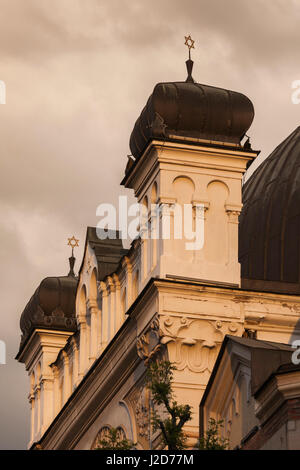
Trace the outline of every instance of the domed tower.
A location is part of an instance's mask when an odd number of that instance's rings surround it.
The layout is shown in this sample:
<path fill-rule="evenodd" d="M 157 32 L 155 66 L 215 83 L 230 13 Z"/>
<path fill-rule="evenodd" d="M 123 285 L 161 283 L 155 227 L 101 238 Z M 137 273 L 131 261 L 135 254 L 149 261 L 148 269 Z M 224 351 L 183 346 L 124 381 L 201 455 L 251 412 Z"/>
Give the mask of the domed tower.
<path fill-rule="evenodd" d="M 50 366 L 56 359 L 59 352 L 65 345 L 68 339 L 76 330 L 76 324 L 75 303 L 78 280 L 73 271 L 75 259 L 72 252 L 70 259 L 70 270 L 68 276 L 46 277 L 40 284 L 27 304 L 21 316 L 20 325 L 22 333 L 20 346 L 16 359 L 20 362 L 25 364 L 30 380 L 30 390 L 29 399 L 31 406 L 31 442 L 35 441 L 47 428 L 53 416 L 53 372 Z"/>
<path fill-rule="evenodd" d="M 192 77 L 193 62 L 189 59 L 186 63 L 188 72 L 187 80 L 179 82 L 158 83 L 136 122 L 130 138 L 131 157 L 127 165 L 125 177 L 122 182 L 126 187 L 134 189 L 134 194 L 147 210 L 151 220 L 151 204 L 157 204 L 166 217 L 171 219 L 170 236 L 164 237 L 161 217 L 157 222 L 157 240 L 143 240 L 142 245 L 143 273 L 145 282 L 149 279 L 148 274 L 172 278 L 180 277 L 240 286 L 240 266 L 238 260 L 238 216 L 242 206 L 241 193 L 242 177 L 247 167 L 258 154 L 250 148 L 249 141 L 243 146 L 242 141 L 254 118 L 254 108 L 249 98 L 238 92 L 196 83 Z M 188 232 L 189 222 L 185 218 L 185 205 L 190 206 L 193 219 L 191 225 L 195 229 Z M 182 228 L 175 217 L 181 213 Z M 155 259 L 160 260 L 154 271 Z M 181 233 L 175 233 L 179 226 Z"/>
<path fill-rule="evenodd" d="M 243 207 L 240 218 L 239 233 L 239 258 L 241 265 L 242 287 L 252 289 L 299 294 L 300 290 L 300 139 L 300 126 L 282 142 L 261 164 L 246 183 L 243 189 Z"/>
<path fill-rule="evenodd" d="M 238 296 L 241 280 L 238 256 L 238 219 L 242 206 L 242 178 L 248 166 L 256 157 L 259 152 L 252 150 L 248 139 L 244 145 L 244 138 L 254 118 L 254 108 L 250 99 L 241 93 L 221 88 L 196 83 L 192 76 L 192 62 L 190 58 L 187 63 L 187 80 L 157 84 L 136 122 L 130 137 L 130 145 L 132 156 L 129 160 L 122 183 L 125 187 L 133 189 L 135 195 L 146 211 L 148 224 L 144 227 L 147 237 L 141 237 L 141 290 L 146 288 L 151 279 L 163 280 L 166 291 L 162 287 L 153 310 L 159 312 L 161 341 L 166 347 L 169 360 L 177 366 L 173 386 L 178 402 L 184 402 L 188 391 L 189 402 L 193 408 L 193 419 L 186 430 L 192 440 L 197 436 L 197 413 L 200 395 L 206 387 L 210 372 L 225 333 L 242 335 L 244 330 L 244 317 L 236 306 L 238 301 L 228 301 L 227 294 L 233 289 Z M 169 230 L 164 231 L 169 221 Z M 210 293 L 206 298 L 206 288 Z"/>

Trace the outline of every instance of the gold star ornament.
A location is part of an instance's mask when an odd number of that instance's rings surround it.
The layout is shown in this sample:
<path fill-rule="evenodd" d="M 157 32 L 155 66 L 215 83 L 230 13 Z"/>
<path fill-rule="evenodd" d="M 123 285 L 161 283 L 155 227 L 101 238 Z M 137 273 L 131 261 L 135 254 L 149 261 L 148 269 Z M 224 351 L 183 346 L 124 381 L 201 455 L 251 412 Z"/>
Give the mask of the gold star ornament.
<path fill-rule="evenodd" d="M 73 236 L 70 238 L 68 238 L 68 242 L 67 245 L 72 247 L 72 251 L 74 248 L 75 247 L 79 247 L 79 239 L 76 239 L 73 234 Z"/>
<path fill-rule="evenodd" d="M 191 59 L 191 49 L 194 48 L 194 42 L 195 42 L 191 37 L 191 35 L 187 36 L 185 36 L 185 44 L 188 48 L 189 56 L 188 61 L 187 59 L 186 64 L 188 75 L 186 82 L 194 83 L 194 80 L 192 76 L 193 62 Z"/>
<path fill-rule="evenodd" d="M 185 35 L 185 46 L 186 44 L 189 49 L 189 52 L 191 48 L 195 48 L 194 46 L 194 42 L 196 41 L 192 40 L 191 36 L 190 35 L 186 37 Z"/>

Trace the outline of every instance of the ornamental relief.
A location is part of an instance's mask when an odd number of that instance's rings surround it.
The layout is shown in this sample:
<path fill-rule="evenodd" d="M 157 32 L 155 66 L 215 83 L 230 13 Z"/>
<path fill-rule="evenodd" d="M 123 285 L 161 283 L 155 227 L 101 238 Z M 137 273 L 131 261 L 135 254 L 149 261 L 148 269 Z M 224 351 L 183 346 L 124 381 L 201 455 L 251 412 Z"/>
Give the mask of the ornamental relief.
<path fill-rule="evenodd" d="M 149 392 L 147 388 L 141 387 L 138 392 L 137 396 L 137 400 L 135 410 L 136 421 L 138 432 L 139 437 L 147 439 L 149 431 Z"/>
<path fill-rule="evenodd" d="M 223 340 L 225 334 L 238 334 L 241 326 L 232 322 L 213 321 L 188 318 L 185 316 L 168 316 L 164 317 L 160 317 L 160 342 L 164 345 L 168 345 L 168 351 L 170 360 L 175 363 L 178 370 L 182 370 L 186 368 L 193 372 L 201 373 L 207 370 L 211 373 L 220 344 Z"/>
<path fill-rule="evenodd" d="M 211 372 L 221 343 L 222 343 L 225 334 L 236 335 L 242 335 L 242 325 L 234 322 L 226 322 L 219 320 L 203 320 L 187 317 L 186 315 L 176 316 L 169 315 L 167 316 L 162 315 L 154 318 L 147 329 L 139 337 L 137 341 L 137 352 L 140 358 L 144 360 L 145 365 L 155 357 L 164 353 L 167 347 L 168 356 L 170 361 L 175 363 L 178 370 L 188 369 L 193 372 L 200 373 L 207 371 Z"/>
<path fill-rule="evenodd" d="M 145 386 L 144 379 L 137 384 L 136 384 L 130 392 L 125 399 L 125 401 L 128 405 L 131 412 L 131 419 L 135 421 L 136 429 L 136 439 L 142 447 L 142 448 L 146 449 L 149 444 L 150 422 L 150 411 L 149 413 L 150 405 L 150 395 L 149 390 Z"/>
<path fill-rule="evenodd" d="M 137 352 L 140 358 L 144 360 L 146 366 L 148 361 L 153 359 L 156 355 L 162 351 L 162 345 L 160 341 L 160 334 L 159 321 L 157 317 L 155 317 L 150 324 L 150 325 L 142 335 L 140 335 L 137 341 Z"/>

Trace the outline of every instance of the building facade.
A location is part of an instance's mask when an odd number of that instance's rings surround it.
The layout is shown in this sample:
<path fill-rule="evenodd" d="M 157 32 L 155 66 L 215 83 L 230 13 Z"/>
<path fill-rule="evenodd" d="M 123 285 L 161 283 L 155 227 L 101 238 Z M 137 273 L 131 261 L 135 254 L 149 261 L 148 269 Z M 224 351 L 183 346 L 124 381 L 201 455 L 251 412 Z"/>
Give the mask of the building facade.
<path fill-rule="evenodd" d="M 121 237 L 101 239 L 96 228 L 88 227 L 83 258 L 77 278 L 74 273 L 72 256 L 69 276 L 44 279 L 25 308 L 21 318 L 22 337 L 17 359 L 24 363 L 29 376 L 29 400 L 31 408 L 31 429 L 29 448 L 54 449 L 93 449 L 109 427 L 118 427 L 120 435 L 137 442 L 137 449 L 158 448 L 159 436 L 151 430 L 151 398 L 145 384 L 145 370 L 149 360 L 167 358 L 175 364 L 174 391 L 179 402 L 192 404 L 193 418 L 185 427 L 189 445 L 193 447 L 199 436 L 199 402 L 205 390 L 225 335 L 233 335 L 239 337 L 253 335 L 259 340 L 286 344 L 300 337 L 299 317 L 300 301 L 295 280 L 290 281 L 294 291 L 267 285 L 268 274 L 249 271 L 256 247 L 254 221 L 248 232 L 247 216 L 243 213 L 240 231 L 244 245 L 240 245 L 241 270 L 239 259 L 239 218 L 242 208 L 242 177 L 258 154 L 247 141 L 242 143 L 254 117 L 253 105 L 247 97 L 239 93 L 196 83 L 191 76 L 192 64 L 188 61 L 188 76 L 185 82 L 160 83 L 156 85 L 133 129 L 130 139 L 131 156 L 127 164 L 122 185 L 133 190 L 146 215 L 141 227 L 141 236 L 134 240 L 129 249 L 123 249 Z M 190 232 L 196 233 L 197 226 L 202 232 L 198 245 L 185 233 L 178 237 L 178 214 L 185 214 L 185 206 L 190 208 L 191 223 Z M 170 227 L 169 237 L 164 237 L 165 223 Z M 248 233 L 252 241 L 247 242 Z"/>
<path fill-rule="evenodd" d="M 223 423 L 220 433 L 223 437 L 229 439 L 230 449 L 253 450 L 300 450 L 300 364 L 292 364 L 292 356 L 296 351 L 289 345 L 267 341 L 245 338 L 226 336 L 223 343 L 200 405 L 200 434 L 204 435 L 208 427 L 208 422 L 211 418 Z"/>

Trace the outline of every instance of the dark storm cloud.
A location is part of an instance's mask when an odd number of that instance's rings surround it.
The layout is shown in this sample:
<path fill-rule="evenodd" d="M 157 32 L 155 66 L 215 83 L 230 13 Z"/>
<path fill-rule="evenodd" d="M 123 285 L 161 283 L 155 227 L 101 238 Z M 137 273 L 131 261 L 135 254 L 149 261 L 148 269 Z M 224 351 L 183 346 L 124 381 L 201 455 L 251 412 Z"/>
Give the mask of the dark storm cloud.
<path fill-rule="evenodd" d="M 255 121 L 249 132 L 255 148 L 262 149 L 261 160 L 290 132 L 299 124 L 300 106 L 291 104 L 291 82 L 300 78 L 298 55 L 300 0 L 159 0 L 150 2 L 141 0 L 0 0 L 0 80 L 5 80 L 7 89 L 7 104 L 0 107 L 1 182 L 0 186 L 1 280 L 1 301 L 0 338 L 8 342 L 9 364 L 0 367 L 1 388 L 0 392 L 1 414 L 0 448 L 21 448 L 28 439 L 28 428 L 24 424 L 28 416 L 24 409 L 29 386 L 24 368 L 13 361 L 13 357 L 17 351 L 20 337 L 18 325 L 20 313 L 41 279 L 46 276 L 66 273 L 69 252 L 65 244 L 68 236 L 75 234 L 80 237 L 82 250 L 86 225 L 96 225 L 95 209 L 100 202 L 116 202 L 119 194 L 129 193 L 119 188 L 127 158 L 129 136 L 136 119 L 156 83 L 160 81 L 184 80 L 187 51 L 183 43 L 185 34 L 191 34 L 196 41 L 196 48 L 193 52 L 194 76 L 198 81 L 237 90 L 246 93 L 254 103 L 256 114 Z M 16 386 L 15 393 L 9 393 L 12 386 Z"/>
<path fill-rule="evenodd" d="M 295 53 L 300 36 L 299 26 L 299 0 L 251 0 L 225 0 L 197 0 L 172 0 L 162 0 L 152 4 L 138 0 L 112 0 L 108 2 L 100 0 L 90 0 L 86 2 L 79 0 L 1 0 L 0 52 L 2 57 L 8 56 L 26 60 L 31 56 L 42 61 L 47 60 L 51 54 L 60 55 L 87 50 L 97 50 L 100 56 L 102 48 L 117 47 L 121 49 L 130 46 L 135 51 L 155 48 L 174 39 L 183 25 L 189 26 L 201 39 L 201 45 L 204 50 L 209 46 L 209 41 L 214 38 L 224 42 L 224 47 L 230 46 L 233 55 L 240 60 L 245 57 L 245 63 L 255 61 L 255 65 L 273 62 L 295 61 Z"/>

